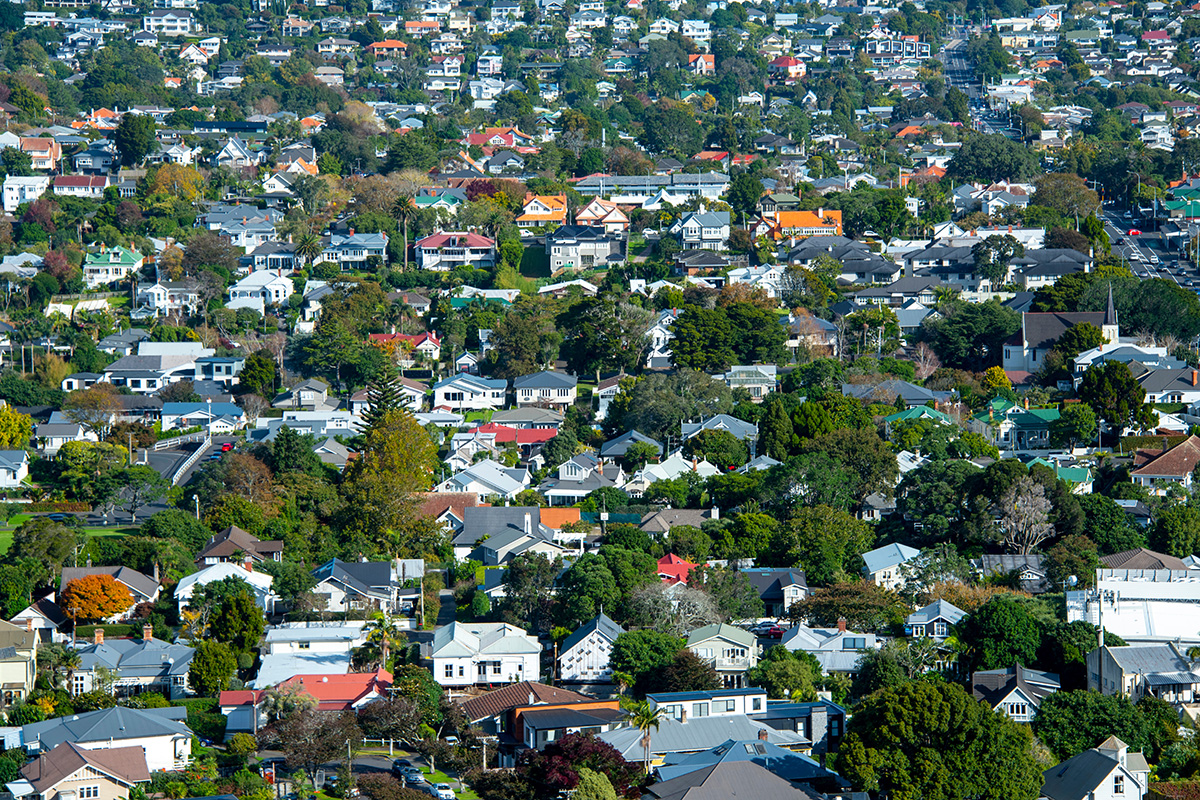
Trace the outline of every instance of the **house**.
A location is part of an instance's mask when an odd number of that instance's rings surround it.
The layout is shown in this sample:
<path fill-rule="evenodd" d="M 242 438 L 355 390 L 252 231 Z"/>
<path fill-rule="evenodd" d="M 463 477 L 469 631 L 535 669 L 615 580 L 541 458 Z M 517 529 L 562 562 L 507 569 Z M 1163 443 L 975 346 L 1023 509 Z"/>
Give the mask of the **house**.
<path fill-rule="evenodd" d="M 1087 653 L 1088 690 L 1124 696 L 1135 702 L 1148 695 L 1175 705 L 1195 703 L 1200 694 L 1200 667 L 1173 641 L 1112 647 L 1104 646 Z"/>
<path fill-rule="evenodd" d="M 684 249 L 697 249 L 723 251 L 727 249 L 730 232 L 730 213 L 725 211 L 719 212 L 689 212 L 671 225 L 667 232 L 677 237 Z"/>
<path fill-rule="evenodd" d="M 675 800 L 679 798 L 707 798 L 728 797 L 732 795 L 781 800 L 806 800 L 816 796 L 809 787 L 792 782 L 789 778 L 778 775 L 754 760 L 720 760 L 705 767 L 700 767 L 668 779 L 664 779 L 650 785 L 643 796 L 643 800 Z M 760 747 L 765 761 L 767 742 L 748 740 L 739 748 L 744 752 L 758 753 Z M 730 738 L 730 751 L 739 749 L 738 744 Z M 826 772 L 819 764 L 813 762 L 819 774 Z"/>
<path fill-rule="evenodd" d="M 433 385 L 433 408 L 443 408 L 461 411 L 468 410 L 495 410 L 504 407 L 509 383 L 503 379 L 488 379 L 464 373 L 458 373 Z"/>
<path fill-rule="evenodd" d="M 1139 462 L 1139 455 L 1144 459 L 1129 475 L 1134 484 L 1145 487 L 1154 494 L 1165 494 L 1171 486 L 1180 486 L 1187 490 L 1193 483 L 1193 472 L 1200 463 L 1200 437 L 1191 434 L 1187 439 L 1168 450 L 1165 443 L 1162 451 L 1152 456 L 1141 451 L 1135 456 L 1135 464 Z"/>
<path fill-rule="evenodd" d="M 335 409 L 338 404 L 337 400 L 328 398 L 329 385 L 322 380 L 313 378 L 305 381 L 283 392 L 272 401 L 272 407 L 279 409 L 297 409 L 316 412 Z"/>
<path fill-rule="evenodd" d="M 279 684 L 278 688 L 282 691 L 293 689 L 313 697 L 317 702 L 316 709 L 324 711 L 354 711 L 372 702 L 390 697 L 393 680 L 392 674 L 381 668 L 375 672 L 332 675 L 317 674 L 307 675 L 297 675 Z"/>
<path fill-rule="evenodd" d="M 0 489 L 15 489 L 20 487 L 28 480 L 30 462 L 28 452 L 24 450 L 0 450 Z"/>
<path fill-rule="evenodd" d="M 1045 771 L 1041 795 L 1050 800 L 1142 800 L 1148 788 L 1150 769 L 1142 753 L 1128 753 L 1128 746 L 1113 735 L 1097 747 L 1083 752 Z"/>
<path fill-rule="evenodd" d="M 53 193 L 62 196 L 81 197 L 91 199 L 102 199 L 106 188 L 109 184 L 109 177 L 104 175 L 58 175 L 53 180 Z"/>
<path fill-rule="evenodd" d="M 30 137 L 22 137 L 20 141 L 20 149 L 31 156 L 33 169 L 43 171 L 56 172 L 62 155 L 61 146 L 57 140 L 52 138 Z"/>
<path fill-rule="evenodd" d="M 563 641 L 559 648 L 558 663 L 560 680 L 571 682 L 608 682 L 612 676 L 610 661 L 612 647 L 617 637 L 625 631 L 603 612 L 591 620 L 585 623 Z"/>
<path fill-rule="evenodd" d="M 0 695 L 6 704 L 26 699 L 33 690 L 37 674 L 36 665 L 36 652 L 40 637 L 29 620 L 21 627 L 8 622 L 0 621 Z"/>
<path fill-rule="evenodd" d="M 107 247 L 102 244 L 100 250 L 86 253 L 83 264 L 83 274 L 85 285 L 91 290 L 125 278 L 141 269 L 144 259 L 141 254 L 120 246 Z"/>
<path fill-rule="evenodd" d="M 973 672 L 971 680 L 973 696 L 1017 722 L 1031 722 L 1044 698 L 1061 689 L 1061 682 L 1057 674 L 1030 670 L 1018 665 L 1008 668 Z"/>
<path fill-rule="evenodd" d="M 1033 594 L 1045 593 L 1050 587 L 1042 554 L 1032 553 L 1023 555 L 1013 554 L 983 554 L 980 561 L 982 575 L 986 578 L 1001 577 L 1015 575 L 1021 590 Z"/>
<path fill-rule="evenodd" d="M 736 788 L 737 795 L 752 792 L 754 797 L 804 797 L 809 798 L 838 796 L 835 791 L 846 788 L 844 780 L 807 755 L 759 739 L 740 741 L 731 739 L 707 750 L 688 754 L 666 754 L 656 771 L 659 781 L 652 786 L 651 796 L 679 798 L 678 791 L 686 786 L 696 788 L 695 797 L 706 796 L 704 782 L 713 780 L 713 788 L 727 780 L 727 776 L 737 776 L 727 786 Z M 740 768 L 725 774 L 724 769 L 740 764 L 755 767 L 758 772 Z M 785 782 L 781 784 L 766 783 L 763 772 Z M 666 789 L 667 783 L 675 783 L 678 788 Z M 692 789 L 688 789 L 687 797 L 693 796 Z M 692 778 L 692 782 L 684 783 L 684 778 Z"/>
<path fill-rule="evenodd" d="M 864 577 L 869 581 L 889 590 L 901 589 L 907 583 L 900 567 L 919 556 L 921 551 L 906 545 L 894 543 L 876 549 L 863 554 L 864 568 Z"/>
<path fill-rule="evenodd" d="M 422 269 L 434 271 L 451 271 L 460 267 L 469 267 L 473 269 L 489 269 L 495 266 L 497 253 L 495 240 L 474 232 L 438 232 L 415 241 L 415 255 L 418 266 Z"/>
<path fill-rule="evenodd" d="M 343 271 L 349 270 L 364 269 L 373 264 L 384 266 L 388 263 L 388 238 L 386 233 L 359 233 L 350 228 L 349 235 L 334 234 L 330 236 L 321 255 L 316 258 L 315 263 L 337 263 Z"/>
<path fill-rule="evenodd" d="M 905 635 L 914 638 L 929 638 L 940 641 L 950 636 L 952 628 L 966 617 L 966 613 L 944 600 L 939 599 L 910 614 L 905 621 Z"/>
<path fill-rule="evenodd" d="M 766 568 L 750 568 L 739 570 L 748 580 L 758 593 L 764 604 L 765 616 L 779 618 L 785 617 L 793 604 L 805 599 L 808 593 L 806 578 L 803 570 Z"/>
<path fill-rule="evenodd" d="M 96 442 L 100 440 L 97 433 L 79 424 L 70 422 L 49 422 L 38 424 L 35 428 L 35 437 L 45 455 L 52 457 L 58 453 L 62 446 L 68 442 L 77 441 L 87 441 Z"/>
<path fill-rule="evenodd" d="M 194 18 L 191 10 L 153 9 L 143 19 L 143 30 L 161 36 L 185 36 L 192 33 Z"/>
<path fill-rule="evenodd" d="M 77 797 L 88 797 L 97 800 L 127 800 L 131 789 L 150 780 L 145 753 L 138 747 L 124 747 L 101 750 L 92 750 L 69 741 L 65 741 L 21 768 L 19 780 L 9 783 L 8 787 L 15 797 L 42 800 L 66 800 Z"/>
<path fill-rule="evenodd" d="M 576 213 L 575 222 L 577 226 L 599 227 L 608 233 L 619 234 L 628 230 L 629 224 L 629 218 L 618 205 L 602 198 L 596 197 Z"/>
<path fill-rule="evenodd" d="M 263 305 L 269 306 L 285 303 L 295 290 L 292 280 L 282 274 L 282 270 L 276 271 L 263 270 L 250 273 L 229 288 L 230 306 L 236 307 L 238 301 L 261 300 Z"/>
<path fill-rule="evenodd" d="M 69 618 L 54 601 L 52 595 L 35 602 L 14 616 L 11 621 L 15 626 L 36 632 L 42 643 L 62 643 L 70 640 L 70 636 L 62 631 Z"/>
<path fill-rule="evenodd" d="M 575 403 L 577 392 L 577 378 L 573 375 L 549 371 L 545 371 L 519 377 L 512 380 L 517 406 L 560 407 L 564 410 Z"/>
<path fill-rule="evenodd" d="M 246 168 L 255 167 L 262 163 L 265 154 L 261 152 L 255 152 L 235 133 L 222 146 L 214 157 L 214 161 L 217 166 L 235 170 L 241 170 Z"/>
<path fill-rule="evenodd" d="M 4 179 L 2 191 L 3 195 L 3 207 L 6 214 L 13 214 L 23 203 L 31 203 L 41 197 L 50 187 L 51 178 L 47 176 L 9 176 Z"/>
<path fill-rule="evenodd" d="M 391 351 L 394 356 L 405 356 L 407 360 L 411 362 L 415 356 L 434 363 L 440 361 L 441 349 L 441 342 L 435 334 L 427 332 L 416 334 L 391 333 L 369 334 L 369 341 Z"/>
<path fill-rule="evenodd" d="M 434 487 L 434 492 L 446 492 L 457 493 L 470 492 L 485 497 L 497 496 L 503 499 L 513 499 L 522 491 L 529 488 L 531 479 L 528 469 L 522 468 L 509 468 L 491 459 L 487 459 L 476 463 L 448 478 Z"/>
<path fill-rule="evenodd" d="M 756 638 L 746 630 L 721 623 L 701 627 L 688 634 L 686 646 L 700 658 L 715 668 L 725 688 L 742 688 L 745 684 L 745 672 L 758 664 L 759 647 Z"/>
<path fill-rule="evenodd" d="M 902 399 L 906 407 L 921 406 L 931 402 L 938 404 L 952 399 L 952 392 L 931 390 L 902 380 L 891 379 L 875 384 L 842 384 L 842 394 L 869 402 L 890 404 Z"/>
<path fill-rule="evenodd" d="M 804 735 L 791 730 L 774 728 L 766 722 L 744 714 L 730 713 L 712 713 L 715 704 L 712 692 L 694 692 L 695 698 L 681 698 L 680 717 L 668 716 L 661 719 L 658 728 L 649 730 L 651 766 L 663 764 L 668 754 L 686 754 L 704 751 L 730 740 L 761 741 L 765 734 L 766 741 L 791 750 L 808 750 L 813 743 Z M 626 727 L 597 735 L 597 739 L 613 746 L 628 760 L 637 763 L 643 756 L 643 732 L 635 728 Z M 777 794 L 747 794 L 748 797 L 776 798 Z M 726 798 L 732 794 L 728 786 L 723 793 L 711 796 Z M 798 795 L 796 800 L 810 800 L 811 795 Z M 756 691 L 761 698 L 766 694 L 760 690 Z M 718 691 L 719 695 L 729 694 Z"/>
<path fill-rule="evenodd" d="M 752 442 L 757 438 L 758 430 L 757 425 L 747 422 L 726 414 L 719 414 L 703 419 L 699 423 L 687 422 L 681 422 L 681 431 L 682 439 L 686 441 L 705 431 L 727 431 L 739 439 L 746 442 Z"/>
<path fill-rule="evenodd" d="M 136 570 L 123 566 L 115 566 L 101 567 L 88 566 L 84 567 L 62 567 L 59 590 L 60 594 L 72 582 L 92 575 L 107 575 L 126 588 L 130 595 L 132 603 L 124 612 L 114 615 L 110 620 L 115 622 L 126 617 L 136 605 L 143 603 L 153 603 L 157 601 L 160 591 L 159 581 Z"/>
<path fill-rule="evenodd" d="M 608 487 L 616 487 L 624 482 L 624 474 L 620 465 L 612 462 L 606 463 L 590 452 L 576 455 L 561 464 L 556 473 L 546 478 L 538 488 L 539 492 L 545 496 L 550 505 L 570 505 L 580 502 L 595 490 Z"/>
<path fill-rule="evenodd" d="M 546 251 L 549 255 L 551 272 L 557 275 L 560 271 L 604 269 L 623 263 L 625 258 L 625 242 L 620 233 L 612 233 L 602 226 L 562 225 L 546 236 Z"/>
<path fill-rule="evenodd" d="M 143 639 L 113 639 L 106 641 L 102 627 L 96 629 L 94 643 L 77 649 L 80 656 L 80 664 L 74 671 L 69 689 L 73 695 L 83 694 L 99 688 L 100 672 L 104 669 L 113 680 L 112 693 L 124 697 L 151 691 L 158 692 L 171 701 L 189 696 L 188 673 L 194 653 L 194 648 L 153 638 L 153 627 L 148 624 L 143 627 Z"/>
<path fill-rule="evenodd" d="M 230 526 L 211 537 L 194 559 L 197 566 L 209 566 L 219 563 L 233 563 L 242 564 L 247 556 L 254 564 L 269 560 L 278 562 L 282 560 L 283 542 L 279 540 L 263 541 L 236 526 Z"/>
<path fill-rule="evenodd" d="M 181 430 L 200 427 L 211 433 L 229 433 L 245 426 L 245 416 L 243 410 L 234 403 L 206 402 L 178 402 L 164 403 L 160 413 L 161 431 Z"/>
<path fill-rule="evenodd" d="M 611 439 L 602 444 L 599 450 L 600 457 L 607 459 L 623 459 L 632 445 L 640 443 L 649 445 L 654 448 L 660 457 L 663 452 L 663 444 L 635 430 L 630 430 Z"/>
<path fill-rule="evenodd" d="M 345 562 L 335 558 L 312 570 L 311 574 L 316 583 L 311 590 L 314 594 L 325 599 L 325 610 L 332 612 L 347 612 L 353 609 L 378 609 L 388 612 L 393 611 L 398 597 L 398 588 L 391 562 Z"/>
<path fill-rule="evenodd" d="M 543 553 L 552 559 L 563 554 L 565 549 L 555 541 L 555 531 L 540 520 L 543 509 L 536 507 L 483 506 L 464 509 L 462 527 L 452 542 L 456 558 L 469 558 L 479 561 L 486 566 L 499 566 L 524 553 Z M 496 463 L 485 461 L 479 464 Z"/>
<path fill-rule="evenodd" d="M 673 553 L 668 553 L 659 559 L 657 563 L 657 572 L 662 582 L 670 585 L 679 584 L 687 584 L 691 570 L 699 566 L 684 559 Z"/>
<path fill-rule="evenodd" d="M 463 688 L 479 685 L 514 683 L 538 677 L 540 669 L 541 643 L 523 629 L 506 623 L 465 623 L 457 621 L 436 630 L 429 652 L 435 681 L 442 686 Z"/>
<path fill-rule="evenodd" d="M 836 628 L 813 628 L 800 624 L 787 629 L 781 639 L 781 645 L 792 651 L 803 651 L 814 657 L 820 664 L 824 674 L 836 673 L 854 675 L 859 671 L 859 663 L 864 652 L 881 649 L 885 639 L 873 633 L 862 633 L 849 631 L 845 619 L 840 619 Z"/>
<path fill-rule="evenodd" d="M 777 386 L 777 367 L 773 365 L 754 365 L 750 366 L 732 366 L 728 372 L 716 377 L 725 382 L 731 390 L 738 389 L 745 389 L 749 394 L 752 402 L 761 403 L 767 394 L 775 390 Z"/>
<path fill-rule="evenodd" d="M 145 709 L 118 706 L 111 708 L 71 715 L 25 725 L 20 728 L 19 743 L 30 755 L 36 757 L 68 742 L 88 751 L 108 751 L 131 748 L 144 751 L 145 764 L 149 772 L 178 771 L 187 768 L 191 762 L 191 747 L 194 734 L 186 725 L 187 709 L 180 707 Z"/>
<path fill-rule="evenodd" d="M 543 196 L 528 194 L 525 198 L 522 211 L 516 218 L 515 222 L 519 228 L 531 228 L 547 226 L 552 228 L 556 228 L 565 224 L 567 215 L 567 199 L 565 195 L 553 195 Z"/>
<path fill-rule="evenodd" d="M 156 281 L 152 283 L 138 283 L 136 298 L 138 309 L 134 312 L 149 317 L 179 316 L 199 313 L 201 302 L 199 286 L 195 283 L 184 281 L 176 282 Z"/>
<path fill-rule="evenodd" d="M 175 586 L 175 597 L 180 610 L 190 604 L 193 594 L 211 582 L 234 578 L 246 583 L 254 595 L 256 604 L 268 614 L 273 612 L 276 596 L 272 590 L 273 578 L 269 574 L 253 571 L 252 560 L 248 559 L 241 565 L 220 562 L 184 577 Z"/>

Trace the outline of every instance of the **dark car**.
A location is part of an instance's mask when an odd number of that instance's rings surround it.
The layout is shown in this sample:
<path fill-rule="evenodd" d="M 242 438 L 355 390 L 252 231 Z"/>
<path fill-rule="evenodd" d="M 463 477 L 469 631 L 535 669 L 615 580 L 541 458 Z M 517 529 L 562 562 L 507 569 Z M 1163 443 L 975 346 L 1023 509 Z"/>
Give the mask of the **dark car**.
<path fill-rule="evenodd" d="M 783 634 L 783 628 L 776 624 L 767 622 L 769 623 L 761 623 L 751 628 L 750 632 L 759 637 L 774 639 L 780 639 Z"/>

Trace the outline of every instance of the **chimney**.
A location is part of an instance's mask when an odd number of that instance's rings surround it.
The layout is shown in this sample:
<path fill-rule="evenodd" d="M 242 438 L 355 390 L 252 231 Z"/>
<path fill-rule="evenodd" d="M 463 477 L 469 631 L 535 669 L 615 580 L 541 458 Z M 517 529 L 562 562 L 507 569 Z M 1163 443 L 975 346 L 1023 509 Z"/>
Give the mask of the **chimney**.
<path fill-rule="evenodd" d="M 148 642 L 153 639 L 153 625 L 149 623 L 144 624 L 142 631 L 143 633 L 143 640 Z"/>
<path fill-rule="evenodd" d="M 1027 397 L 1024 400 L 1024 406 L 1025 410 L 1029 410 L 1029 401 Z"/>
<path fill-rule="evenodd" d="M 768 730 L 764 727 L 759 730 L 758 735 L 758 740 L 765 742 L 768 740 Z"/>
<path fill-rule="evenodd" d="M 351 237 L 355 235 L 355 229 L 353 228 L 349 228 L 349 234 Z"/>
<path fill-rule="evenodd" d="M 845 617 L 840 617 L 837 621 L 837 628 L 839 632 L 847 632 L 847 621 Z"/>
<path fill-rule="evenodd" d="M 1168 439 L 1165 435 L 1162 439 L 1162 452 L 1167 452 L 1168 448 Z"/>
<path fill-rule="evenodd" d="M 32 632 L 34 629 L 34 622 L 32 616 L 26 620 L 26 631 Z"/>
<path fill-rule="evenodd" d="M 253 572 L 253 563 L 251 555 L 247 554 L 244 556 L 243 563 L 244 569 L 248 572 Z"/>
<path fill-rule="evenodd" d="M 99 645 L 103 644 L 104 640 L 104 630 L 100 627 L 96 627 L 94 634 L 94 644 Z"/>
<path fill-rule="evenodd" d="M 531 513 L 524 513 L 524 532 L 526 536 L 532 536 L 532 518 Z"/>
<path fill-rule="evenodd" d="M 155 562 L 153 566 L 153 578 L 156 583 L 160 581 L 160 566 L 158 562 Z"/>
<path fill-rule="evenodd" d="M 680 724 L 687 724 L 688 719 L 687 718 L 687 713 L 686 708 L 681 708 L 680 715 Z"/>
<path fill-rule="evenodd" d="M 1197 386 L 1198 378 L 1198 372 L 1194 368 L 1191 372 L 1191 386 Z"/>
<path fill-rule="evenodd" d="M 715 520 L 720 520 L 720 512 L 718 507 L 714 505 L 711 510 L 710 519 Z"/>

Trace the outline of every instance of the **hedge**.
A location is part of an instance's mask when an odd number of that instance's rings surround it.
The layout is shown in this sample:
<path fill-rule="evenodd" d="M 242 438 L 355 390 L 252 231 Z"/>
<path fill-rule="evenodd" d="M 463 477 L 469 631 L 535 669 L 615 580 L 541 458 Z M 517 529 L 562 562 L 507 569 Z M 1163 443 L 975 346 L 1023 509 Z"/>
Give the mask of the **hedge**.
<path fill-rule="evenodd" d="M 60 501 L 56 502 L 36 502 L 24 504 L 16 504 L 21 511 L 34 512 L 57 512 L 80 513 L 91 513 L 92 507 L 88 503 L 80 501 Z"/>
<path fill-rule="evenodd" d="M 106 638 L 117 638 L 132 637 L 136 628 L 134 625 L 120 624 L 108 624 L 104 625 L 81 625 L 76 628 L 76 637 L 89 639 L 93 638 L 97 629 L 103 629 Z"/>
<path fill-rule="evenodd" d="M 191 699 L 172 701 L 173 706 L 186 708 L 188 713 L 187 724 L 196 735 L 214 742 L 220 742 L 224 740 L 227 718 L 220 712 L 217 698 L 195 698 Z"/>
<path fill-rule="evenodd" d="M 1121 438 L 1121 449 L 1127 454 L 1139 449 L 1154 450 L 1161 450 L 1165 439 L 1168 449 L 1175 447 L 1189 437 L 1185 435 L 1175 435 L 1173 436 L 1129 436 Z"/>

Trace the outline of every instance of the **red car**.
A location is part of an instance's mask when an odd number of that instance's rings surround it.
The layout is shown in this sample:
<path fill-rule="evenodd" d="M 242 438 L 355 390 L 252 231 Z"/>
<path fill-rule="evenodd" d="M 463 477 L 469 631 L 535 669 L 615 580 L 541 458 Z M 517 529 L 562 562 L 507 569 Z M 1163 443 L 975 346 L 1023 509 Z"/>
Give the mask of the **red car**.
<path fill-rule="evenodd" d="M 233 448 L 233 443 L 224 443 L 221 447 L 221 452 L 230 452 Z"/>
<path fill-rule="evenodd" d="M 1133 236 L 1137 236 L 1141 234 L 1141 231 L 1138 229 L 1130 229 L 1129 234 L 1129 235 Z"/>
<path fill-rule="evenodd" d="M 768 623 L 761 623 L 752 628 L 750 632 L 759 637 L 773 639 L 781 639 L 784 631 L 779 625 Z"/>

